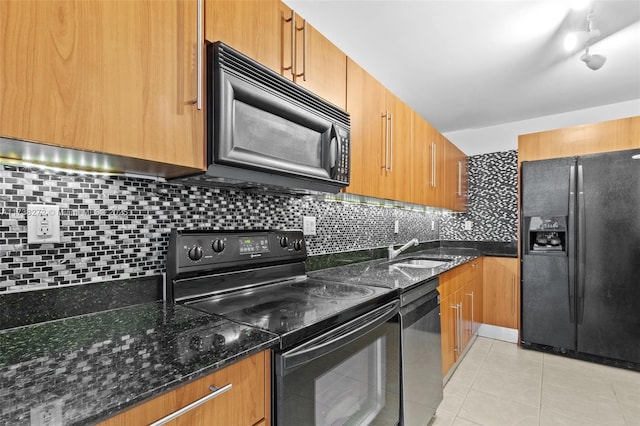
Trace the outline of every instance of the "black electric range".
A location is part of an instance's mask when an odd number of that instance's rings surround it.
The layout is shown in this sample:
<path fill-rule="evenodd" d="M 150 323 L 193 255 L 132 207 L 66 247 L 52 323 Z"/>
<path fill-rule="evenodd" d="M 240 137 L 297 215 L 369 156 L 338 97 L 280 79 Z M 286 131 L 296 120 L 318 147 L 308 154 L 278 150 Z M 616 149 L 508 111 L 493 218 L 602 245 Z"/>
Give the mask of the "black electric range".
<path fill-rule="evenodd" d="M 266 330 L 280 336 L 280 350 L 292 346 L 368 312 L 396 298 L 398 294 L 396 290 L 372 286 L 348 284 L 310 278 L 306 276 L 304 261 L 307 255 L 304 237 L 300 231 L 255 230 L 237 231 L 193 230 L 172 230 L 169 247 L 165 298 L 192 308 Z"/>

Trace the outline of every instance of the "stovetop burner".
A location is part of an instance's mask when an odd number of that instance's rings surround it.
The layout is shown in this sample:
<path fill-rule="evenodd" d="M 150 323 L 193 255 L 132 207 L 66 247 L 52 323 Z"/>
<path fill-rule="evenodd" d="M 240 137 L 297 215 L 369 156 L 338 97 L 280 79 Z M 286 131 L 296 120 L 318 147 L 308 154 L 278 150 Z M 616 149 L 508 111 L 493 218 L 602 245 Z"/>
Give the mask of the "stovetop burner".
<path fill-rule="evenodd" d="M 366 297 L 374 293 L 372 289 L 364 287 L 335 283 L 320 283 L 311 281 L 291 284 L 292 287 L 304 288 L 308 294 L 322 298 L 339 299 L 357 299 Z M 313 286 L 309 284 L 313 282 Z"/>
<path fill-rule="evenodd" d="M 284 300 L 275 300 L 269 301 L 245 308 L 244 311 L 248 316 L 260 318 L 271 317 L 276 315 L 283 319 L 300 317 L 308 309 L 312 309 L 314 305 L 292 299 L 286 299 Z"/>

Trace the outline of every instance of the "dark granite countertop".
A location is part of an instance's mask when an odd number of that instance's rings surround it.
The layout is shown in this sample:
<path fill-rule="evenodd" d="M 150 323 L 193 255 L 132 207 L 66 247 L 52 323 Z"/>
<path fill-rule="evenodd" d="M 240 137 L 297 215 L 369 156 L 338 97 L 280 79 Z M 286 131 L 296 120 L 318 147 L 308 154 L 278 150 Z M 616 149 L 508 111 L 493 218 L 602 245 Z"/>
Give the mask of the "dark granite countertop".
<path fill-rule="evenodd" d="M 443 241 L 439 244 L 441 249 L 471 249 L 475 250 L 483 256 L 500 257 L 509 257 L 516 258 L 518 253 L 517 241 L 505 242 L 481 241 Z"/>
<path fill-rule="evenodd" d="M 384 287 L 397 288 L 407 291 L 414 286 L 474 259 L 482 255 L 476 249 L 447 248 L 433 248 L 409 253 L 404 253 L 393 260 L 381 259 L 330 268 L 309 272 L 308 275 L 317 278 L 326 280 Z M 445 264 L 432 268 L 407 267 L 399 266 L 412 258 L 426 258 L 447 260 Z"/>
<path fill-rule="evenodd" d="M 441 253 L 459 254 L 470 253 L 475 256 L 516 257 L 518 252 L 517 245 L 517 241 L 502 242 L 488 241 L 454 241 L 445 240 L 441 241 L 430 241 L 419 244 L 419 246 L 408 249 L 405 254 L 420 252 L 427 250 L 441 249 Z M 370 249 L 342 252 L 311 256 L 307 259 L 306 264 L 307 271 L 314 271 L 387 258 L 387 248 L 384 247 Z"/>
<path fill-rule="evenodd" d="M 189 381 L 208 374 L 237 360 L 277 344 L 278 336 L 264 331 L 190 309 L 179 305 L 166 307 L 162 302 L 154 302 L 0 331 L 0 424 L 30 424 L 30 410 L 44 404 L 62 404 L 63 425 L 91 424 Z M 239 336 L 223 353 L 209 353 L 186 363 L 178 354 L 178 337 L 183 331 L 201 327 L 220 334 Z"/>

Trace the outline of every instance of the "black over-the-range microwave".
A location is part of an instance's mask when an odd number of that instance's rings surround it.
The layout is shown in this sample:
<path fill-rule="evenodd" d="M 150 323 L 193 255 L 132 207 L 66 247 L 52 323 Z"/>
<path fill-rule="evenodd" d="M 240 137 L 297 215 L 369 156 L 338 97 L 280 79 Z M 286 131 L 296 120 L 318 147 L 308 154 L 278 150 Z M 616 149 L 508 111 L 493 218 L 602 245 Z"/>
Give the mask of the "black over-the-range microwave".
<path fill-rule="evenodd" d="M 328 192 L 336 192 L 349 184 L 350 154 L 350 119 L 348 113 L 221 42 L 207 43 L 207 149 L 208 167 L 206 173 L 207 178 L 229 183 L 246 182 L 273 187 Z"/>

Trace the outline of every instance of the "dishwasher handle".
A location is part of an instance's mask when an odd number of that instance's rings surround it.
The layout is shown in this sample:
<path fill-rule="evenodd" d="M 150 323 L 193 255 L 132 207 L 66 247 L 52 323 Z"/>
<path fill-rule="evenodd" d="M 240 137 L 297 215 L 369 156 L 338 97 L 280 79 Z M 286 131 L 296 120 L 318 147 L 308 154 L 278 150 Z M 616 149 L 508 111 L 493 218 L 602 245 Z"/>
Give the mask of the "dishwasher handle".
<path fill-rule="evenodd" d="M 394 316 L 398 314 L 399 300 L 395 300 L 335 329 L 281 355 L 280 362 L 276 363 L 276 374 L 286 376 L 286 370 L 308 363 L 340 348 L 352 342 L 381 325 L 385 323 Z"/>

